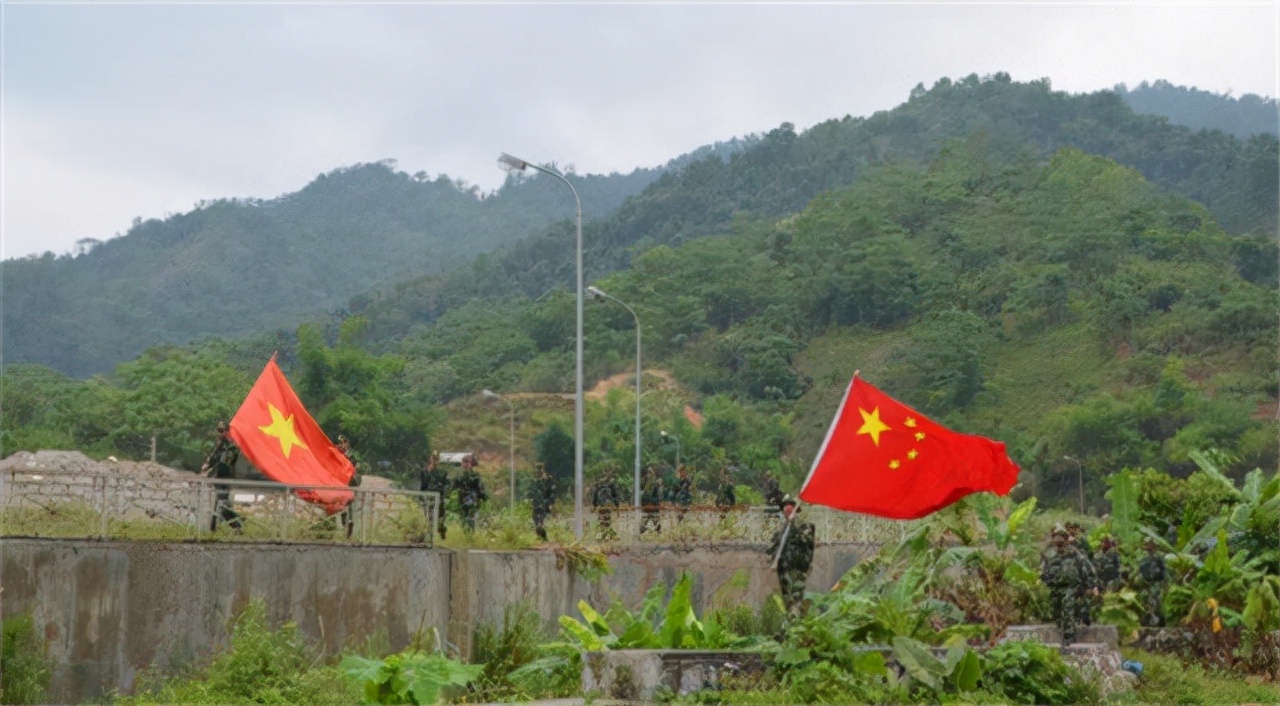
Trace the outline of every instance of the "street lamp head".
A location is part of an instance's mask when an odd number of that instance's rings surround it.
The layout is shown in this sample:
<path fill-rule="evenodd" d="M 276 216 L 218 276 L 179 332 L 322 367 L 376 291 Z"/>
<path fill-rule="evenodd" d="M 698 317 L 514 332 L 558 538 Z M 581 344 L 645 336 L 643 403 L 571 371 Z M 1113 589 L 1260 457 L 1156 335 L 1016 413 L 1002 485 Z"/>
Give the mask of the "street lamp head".
<path fill-rule="evenodd" d="M 594 286 L 587 286 L 585 290 L 587 297 L 593 299 L 598 298 L 602 298 L 607 296 L 603 291 L 598 288 Z"/>
<path fill-rule="evenodd" d="M 498 160 L 500 164 L 515 171 L 524 171 L 531 165 L 527 162 L 504 152 L 500 156 Z"/>
<path fill-rule="evenodd" d="M 664 430 L 660 430 L 660 435 L 664 438 L 668 437 L 668 432 Z"/>

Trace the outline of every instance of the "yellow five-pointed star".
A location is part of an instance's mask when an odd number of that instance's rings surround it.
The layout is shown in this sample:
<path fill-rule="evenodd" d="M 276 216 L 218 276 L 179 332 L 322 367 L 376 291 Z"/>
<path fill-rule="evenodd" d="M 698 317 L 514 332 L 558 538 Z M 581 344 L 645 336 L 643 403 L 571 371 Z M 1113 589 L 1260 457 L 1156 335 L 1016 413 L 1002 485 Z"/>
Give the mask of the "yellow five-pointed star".
<path fill-rule="evenodd" d="M 884 431 L 892 429 L 880 420 L 878 407 L 876 407 L 869 413 L 859 407 L 859 411 L 864 421 L 857 434 L 869 434 L 872 438 L 874 445 L 878 447 L 880 434 Z"/>
<path fill-rule="evenodd" d="M 272 419 L 272 424 L 258 428 L 265 434 L 277 438 L 280 442 L 285 459 L 289 458 L 293 445 L 299 446 L 304 449 L 308 448 L 297 435 L 293 427 L 294 416 L 290 415 L 286 418 L 274 405 L 268 404 L 269 409 Z"/>

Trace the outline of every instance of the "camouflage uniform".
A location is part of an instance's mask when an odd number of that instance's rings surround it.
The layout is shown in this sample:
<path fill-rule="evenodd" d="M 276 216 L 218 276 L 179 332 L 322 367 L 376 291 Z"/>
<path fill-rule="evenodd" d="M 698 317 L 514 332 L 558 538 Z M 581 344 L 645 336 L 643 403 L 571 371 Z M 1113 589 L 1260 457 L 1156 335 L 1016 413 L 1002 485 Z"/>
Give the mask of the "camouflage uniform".
<path fill-rule="evenodd" d="M 780 489 L 778 480 L 771 472 L 765 475 L 763 495 L 765 503 L 768 507 L 775 508 L 776 513 L 780 511 L 784 496 Z"/>
<path fill-rule="evenodd" d="M 532 515 L 536 534 L 543 542 L 548 539 L 544 524 L 546 519 L 549 515 L 556 496 L 555 480 L 547 473 L 543 464 L 539 463 L 531 488 Z"/>
<path fill-rule="evenodd" d="M 621 506 L 621 491 L 613 469 L 608 469 L 602 479 L 597 483 L 592 492 L 592 504 L 596 509 L 598 521 L 598 538 L 602 540 L 616 538 L 618 533 L 612 528 L 612 509 Z"/>
<path fill-rule="evenodd" d="M 774 533 L 770 548 L 770 557 L 779 556 L 776 569 L 782 598 L 789 614 L 798 614 L 804 601 L 805 586 L 813 558 L 815 546 L 815 529 L 813 524 L 799 520 L 793 513 L 789 528 L 785 525 Z M 787 498 L 784 502 L 786 508 L 794 508 L 794 502 Z M 779 547 L 785 533 L 787 543 L 778 555 Z M 792 513 L 792 509 L 783 509 L 784 515 Z"/>
<path fill-rule="evenodd" d="M 447 470 L 439 465 L 439 453 L 434 453 L 424 469 L 419 475 L 419 490 L 425 492 L 434 492 L 438 494 L 437 530 L 440 538 L 445 540 L 447 531 L 446 522 L 446 516 L 444 504 L 448 497 L 450 488 L 450 481 Z M 428 510 L 424 498 L 424 511 Z"/>
<path fill-rule="evenodd" d="M 1085 529 L 1077 523 L 1069 522 L 1064 525 L 1070 542 L 1075 546 L 1087 567 L 1087 574 L 1093 578 L 1084 588 L 1079 600 L 1076 605 L 1078 625 L 1092 626 L 1092 615 L 1095 610 L 1101 607 L 1101 594 L 1103 586 L 1097 572 L 1097 565 L 1092 548 L 1088 542 Z"/>
<path fill-rule="evenodd" d="M 234 478 L 234 468 L 240 457 L 240 450 L 230 438 L 225 421 L 217 424 L 218 440 L 201 468 L 201 473 L 205 476 L 222 479 Z M 230 496 L 230 486 L 222 484 L 215 484 L 216 502 L 210 525 L 210 532 L 216 532 L 219 522 L 225 522 L 237 532 L 242 531 L 243 521 L 241 517 L 232 507 Z"/>
<path fill-rule="evenodd" d="M 1056 528 L 1052 535 L 1052 543 L 1042 558 L 1041 580 L 1049 588 L 1051 608 L 1055 623 L 1059 629 L 1063 645 L 1069 645 L 1074 639 L 1082 617 L 1088 614 L 1089 595 L 1097 578 L 1092 566 L 1064 529 Z"/>
<path fill-rule="evenodd" d="M 353 473 L 348 482 L 348 487 L 358 487 L 362 480 L 362 471 L 363 463 L 359 454 L 352 449 L 350 442 L 340 434 L 338 448 L 348 459 L 352 463 Z M 351 501 L 343 508 L 339 516 L 346 538 L 351 538 L 353 534 L 355 505 L 359 496 L 353 494 Z"/>
<path fill-rule="evenodd" d="M 1115 591 L 1123 584 L 1123 574 L 1120 556 L 1116 540 L 1109 536 L 1103 538 L 1097 560 L 1098 581 L 1104 591 Z"/>
<path fill-rule="evenodd" d="M 673 490 L 672 499 L 674 504 L 677 508 L 677 521 L 682 523 L 685 514 L 692 503 L 693 499 L 693 485 L 687 469 L 682 463 L 677 472 L 677 480 Z"/>
<path fill-rule="evenodd" d="M 662 480 L 656 469 L 651 466 L 646 471 L 646 475 L 643 482 L 641 496 L 643 515 L 640 531 L 641 535 L 651 529 L 659 533 L 661 532 L 660 505 L 662 500 L 663 488 Z"/>
<path fill-rule="evenodd" d="M 737 467 L 729 466 L 723 469 L 717 486 L 716 499 L 716 504 L 720 511 L 720 519 L 724 520 L 727 515 L 728 509 L 736 505 L 736 491 L 733 482 L 734 471 Z"/>
<path fill-rule="evenodd" d="M 478 512 L 480 504 L 488 499 L 487 493 L 482 480 L 475 468 L 476 463 L 473 456 L 467 456 L 463 462 L 463 469 L 459 477 L 454 480 L 454 488 L 457 492 L 458 505 L 462 514 L 464 527 L 467 532 L 474 532 L 476 516 Z"/>
<path fill-rule="evenodd" d="M 1142 625 L 1150 627 L 1159 627 L 1164 625 L 1162 601 L 1167 577 L 1165 557 L 1157 548 L 1154 542 L 1148 538 L 1146 545 L 1147 554 L 1141 561 L 1139 565 L 1139 574 L 1142 580 L 1144 605 L 1146 610 L 1142 620 Z"/>

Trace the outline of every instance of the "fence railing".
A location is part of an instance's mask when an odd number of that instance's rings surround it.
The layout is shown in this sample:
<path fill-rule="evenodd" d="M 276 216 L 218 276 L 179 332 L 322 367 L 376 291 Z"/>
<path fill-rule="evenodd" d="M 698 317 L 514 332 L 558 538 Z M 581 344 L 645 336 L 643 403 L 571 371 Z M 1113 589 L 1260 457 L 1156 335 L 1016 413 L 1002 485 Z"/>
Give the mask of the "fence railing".
<path fill-rule="evenodd" d="M 438 494 L 403 490 L 309 486 L 167 474 L 144 476 L 95 472 L 0 470 L 0 536 L 336 543 L 432 546 L 439 513 L 444 511 Z M 769 543 L 785 521 L 775 507 L 698 505 L 682 508 L 664 504 L 657 512 L 627 506 L 601 511 L 588 507 L 584 515 L 584 542 L 626 545 L 719 542 Z M 915 523 L 841 512 L 807 505 L 799 517 L 814 524 L 817 543 L 896 544 L 908 536 Z M 492 546 L 530 546 L 536 543 L 527 503 L 512 511 L 488 506 L 477 515 L 476 536 L 468 537 L 456 512 L 448 515 L 450 546 Z M 300 497 L 314 491 L 354 494 L 348 509 L 334 515 Z M 573 540 L 572 513 L 558 507 L 544 523 L 552 541 L 567 543 Z"/>
<path fill-rule="evenodd" d="M 24 470 L 0 471 L 0 532 L 3 536 L 156 539 L 214 539 L 221 541 L 307 542 L 430 546 L 433 541 L 433 528 L 441 508 L 438 493 L 385 489 L 350 488 L 168 475 L 138 476 L 122 474 Z M 352 499 L 345 509 L 333 515 L 302 498 L 307 494 L 350 493 Z"/>
<path fill-rule="evenodd" d="M 584 541 L 624 544 L 671 544 L 726 541 L 760 543 L 769 543 L 785 521 L 777 508 L 741 505 L 725 508 L 709 505 L 697 505 L 684 508 L 663 504 L 656 513 L 629 506 L 609 509 L 605 514 L 589 507 L 584 514 Z M 820 543 L 864 543 L 881 545 L 902 542 L 915 527 L 915 522 L 891 520 L 806 505 L 798 519 L 814 524 L 816 541 Z M 552 540 L 569 541 L 573 536 L 571 511 L 554 511 L 544 524 Z M 478 532 L 512 520 L 506 509 L 480 513 L 477 522 Z"/>

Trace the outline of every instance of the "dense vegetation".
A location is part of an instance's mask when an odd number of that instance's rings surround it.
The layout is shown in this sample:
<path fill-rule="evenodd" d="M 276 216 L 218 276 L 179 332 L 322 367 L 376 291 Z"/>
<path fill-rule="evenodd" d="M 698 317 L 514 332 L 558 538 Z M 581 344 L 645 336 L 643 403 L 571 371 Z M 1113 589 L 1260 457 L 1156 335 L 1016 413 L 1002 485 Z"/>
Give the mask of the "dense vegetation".
<path fill-rule="evenodd" d="M 78 257 L 46 255 L 4 262 L 4 360 L 41 363 L 75 376 L 104 371 L 155 344 L 187 342 L 202 335 L 236 336 L 278 327 L 291 331 L 306 314 L 345 309 L 368 314 L 371 340 L 394 339 L 466 302 L 538 296 L 572 281 L 573 241 L 568 221 L 537 230 L 572 213 L 568 191 L 546 179 L 512 182 L 485 198 L 464 184 L 394 171 L 390 164 L 374 164 L 336 170 L 295 194 L 264 202 L 216 201 L 189 213 L 138 223 L 127 236 L 100 243 Z M 1136 115 L 1114 91 L 1075 96 L 1053 91 L 1047 79 L 1021 84 L 999 74 L 917 86 L 902 106 L 867 117 L 830 120 L 798 134 L 789 123 L 761 136 L 710 146 L 673 162 L 670 170 L 578 179 L 588 222 L 586 263 L 592 278 L 627 267 L 644 251 L 731 231 L 739 219 L 776 219 L 800 210 L 821 193 L 850 186 L 867 173 L 892 165 L 925 169 L 955 140 L 976 139 L 991 169 L 1021 159 L 1037 161 L 1068 145 L 1133 168 L 1162 189 L 1195 199 L 1230 233 L 1275 233 L 1278 147 L 1272 133 L 1241 140 L 1219 132 L 1194 131 L 1155 116 Z M 1218 103 L 1228 113 L 1242 108 L 1223 96 Z"/>
<path fill-rule="evenodd" d="M 951 144 L 926 169 L 894 164 L 865 172 L 856 187 L 825 193 L 797 215 L 776 219 L 741 219 L 723 236 L 652 248 L 596 284 L 634 307 L 642 321 L 647 369 L 670 368 L 679 386 L 649 379 L 643 444 L 652 461 L 671 461 L 672 448 L 658 432 L 667 430 L 681 439 L 682 457 L 704 481 L 731 455 L 740 460 L 752 482 L 763 469 L 780 472 L 789 486 L 812 456 L 853 369 L 944 424 L 1006 440 L 1031 489 L 1046 499 L 1075 500 L 1083 484 L 1086 506 L 1100 507 L 1106 477 L 1126 467 L 1186 474 L 1194 451 L 1215 447 L 1231 455 L 1226 468 L 1233 475 L 1276 464 L 1276 243 L 1261 236 L 1228 234 L 1201 205 L 1163 192 L 1130 168 L 1066 147 L 1045 160 L 998 161 L 980 134 Z M 234 411 L 266 357 L 277 349 L 304 401 L 330 434 L 346 433 L 369 460 L 405 470 L 421 462 L 429 444 L 506 450 L 505 409 L 481 404 L 481 389 L 545 394 L 571 389 L 573 300 L 561 289 L 540 298 L 465 302 L 396 341 L 370 337 L 372 318 L 355 314 L 338 325 L 303 325 L 294 336 L 151 350 L 106 378 L 77 381 L 40 367 L 10 366 L 4 376 L 6 449 L 65 446 L 139 457 L 154 432 L 165 460 L 194 469 L 207 446 L 208 428 Z M 594 302 L 587 319 L 586 362 L 591 381 L 626 370 L 635 350 L 631 315 L 616 305 Z M 589 473 L 604 465 L 631 466 L 633 402 L 624 385 L 588 410 Z M 533 437 L 568 412 L 562 398 L 536 395 L 519 403 L 520 457 L 533 458 Z M 686 418 L 686 402 L 701 410 L 700 427 Z"/>
<path fill-rule="evenodd" d="M 80 254 L 57 256 L 50 252 L 3 263 L 4 357 L 9 362 L 39 362 L 76 376 L 105 371 L 154 344 L 187 342 L 202 335 L 239 336 L 279 326 L 293 327 L 302 316 L 341 309 L 349 299 L 404 275 L 442 272 L 573 213 L 567 191 L 545 179 L 512 178 L 491 195 L 446 176 L 408 175 L 389 162 L 351 166 L 321 175 L 299 192 L 268 200 L 223 199 L 199 204 L 192 212 L 136 222 L 124 237 L 81 243 Z M 581 193 L 587 217 L 601 218 L 658 176 L 660 169 L 637 170 L 628 175 L 570 176 Z"/>
<path fill-rule="evenodd" d="M 1173 85 L 1166 81 L 1160 80 L 1153 83 L 1143 82 L 1131 90 L 1122 84 L 1115 89 L 1136 113 L 1166 116 L 1172 123 L 1198 129 L 1218 130 L 1245 140 L 1255 134 L 1277 134 L 1280 130 L 1280 110 L 1275 99 L 1248 93 L 1236 99 L 1228 93 L 1220 95 L 1191 87 Z"/>

